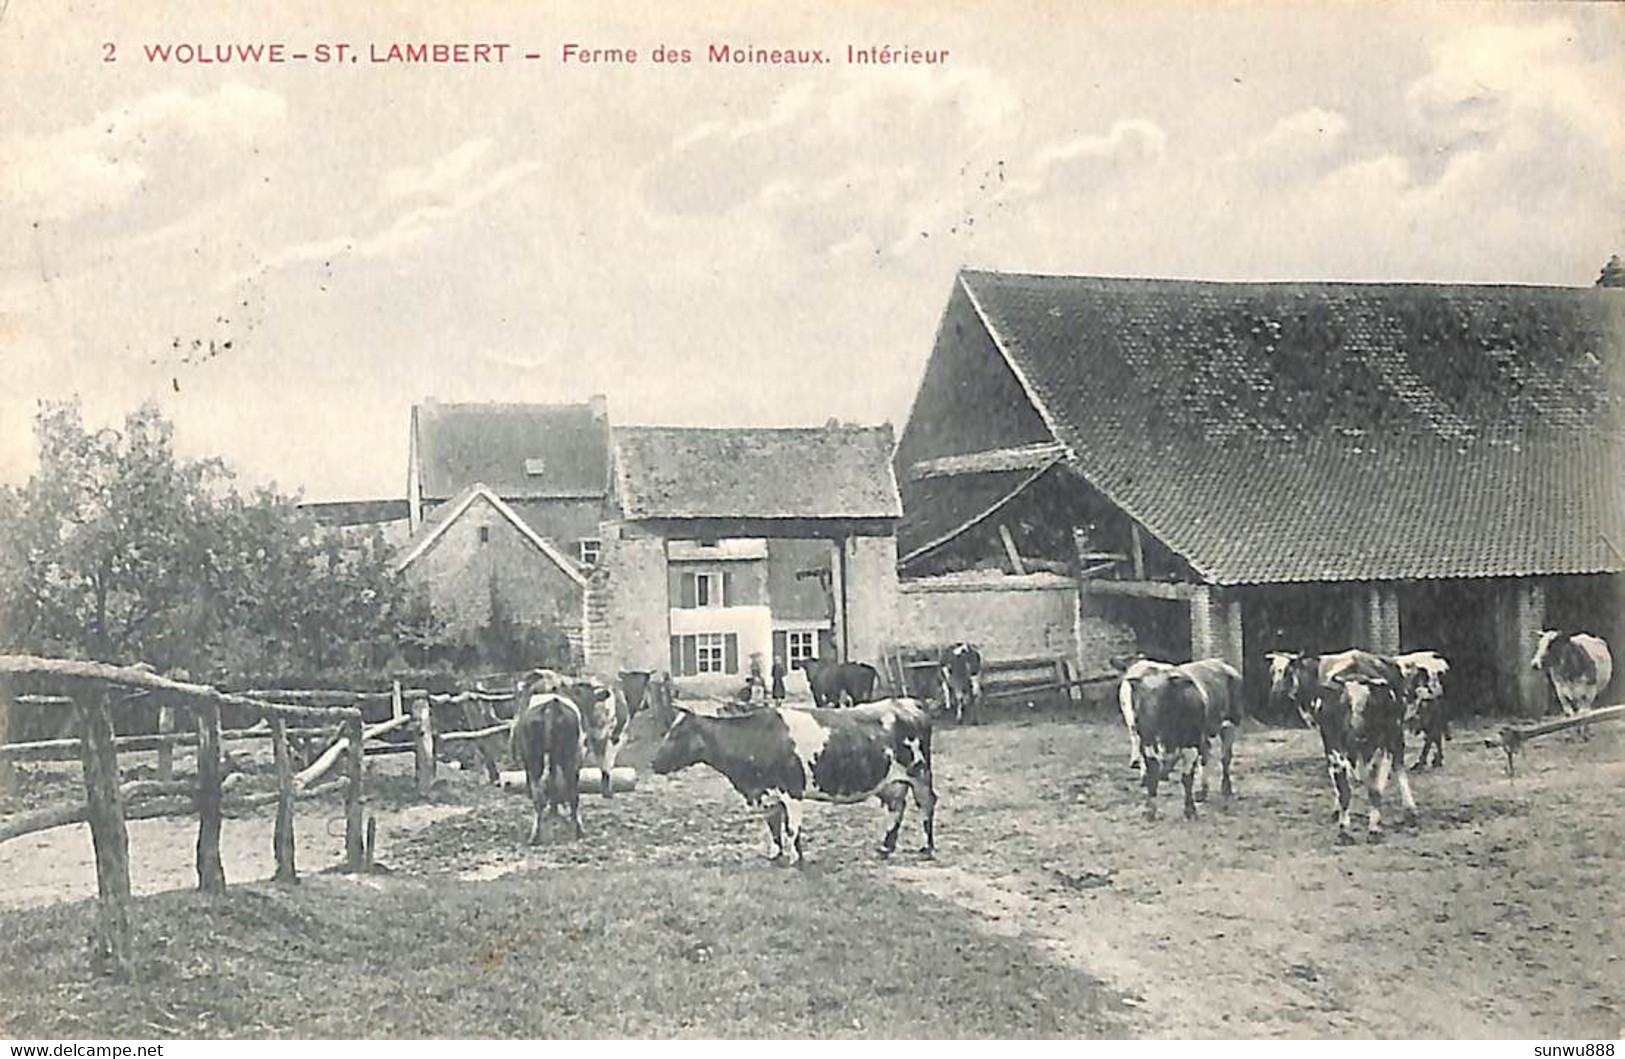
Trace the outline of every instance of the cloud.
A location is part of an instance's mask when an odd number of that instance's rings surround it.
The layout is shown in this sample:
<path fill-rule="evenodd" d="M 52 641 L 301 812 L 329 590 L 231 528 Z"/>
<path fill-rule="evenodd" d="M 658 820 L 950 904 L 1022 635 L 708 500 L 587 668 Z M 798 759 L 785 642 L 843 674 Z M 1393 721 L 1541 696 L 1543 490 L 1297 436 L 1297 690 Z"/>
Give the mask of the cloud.
<path fill-rule="evenodd" d="M 1117 120 L 1106 134 L 1080 136 L 1046 145 L 1033 156 L 1030 176 L 1023 177 L 1016 184 L 1015 195 L 1039 197 L 1091 190 L 1110 174 L 1154 162 L 1162 157 L 1167 145 L 1167 134 L 1154 122 L 1140 117 Z"/>
<path fill-rule="evenodd" d="M 426 167 L 403 167 L 391 170 L 383 179 L 380 193 L 384 201 L 419 196 L 441 196 L 459 191 L 465 187 L 492 149 L 493 142 L 488 138 L 467 141 Z"/>
<path fill-rule="evenodd" d="M 45 136 L 0 138 L 0 156 L 8 160 L 0 172 L 0 188 L 13 208 L 33 220 L 65 221 L 126 204 L 138 189 L 176 171 L 180 158 L 208 169 L 211 159 L 222 160 L 244 145 L 280 137 L 285 122 L 286 104 L 278 94 L 232 82 L 201 96 L 173 89 L 151 94 L 122 106 L 100 112 L 88 123 Z M 193 152 L 200 151 L 209 157 L 200 160 Z"/>

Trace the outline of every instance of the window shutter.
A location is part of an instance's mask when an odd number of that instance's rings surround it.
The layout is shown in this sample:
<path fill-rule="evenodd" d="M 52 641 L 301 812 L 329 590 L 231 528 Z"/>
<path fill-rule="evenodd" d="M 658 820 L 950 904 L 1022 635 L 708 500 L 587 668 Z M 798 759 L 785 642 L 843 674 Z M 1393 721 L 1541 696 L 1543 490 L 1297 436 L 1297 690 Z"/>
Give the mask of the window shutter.
<path fill-rule="evenodd" d="M 789 663 L 787 636 L 786 631 L 773 631 L 772 636 L 772 650 L 774 658 L 783 661 L 787 668 Z"/>
<path fill-rule="evenodd" d="M 691 635 L 681 636 L 682 646 L 682 675 L 693 675 L 698 672 L 697 649 L 697 641 L 695 636 Z"/>
<path fill-rule="evenodd" d="M 721 575 L 721 606 L 728 607 L 733 605 L 733 572 L 725 568 Z"/>
<path fill-rule="evenodd" d="M 680 575 L 680 592 L 679 607 L 686 609 L 694 609 L 697 605 L 697 593 L 694 573 L 685 572 Z"/>
<path fill-rule="evenodd" d="M 816 639 L 815 657 L 821 659 L 835 659 L 833 631 L 829 630 L 819 630 Z"/>
<path fill-rule="evenodd" d="M 725 673 L 730 674 L 737 674 L 739 670 L 738 636 L 734 633 L 728 633 L 725 637 Z"/>
<path fill-rule="evenodd" d="M 681 637 L 677 636 L 670 636 L 670 672 L 675 675 L 683 675 L 682 660 Z"/>

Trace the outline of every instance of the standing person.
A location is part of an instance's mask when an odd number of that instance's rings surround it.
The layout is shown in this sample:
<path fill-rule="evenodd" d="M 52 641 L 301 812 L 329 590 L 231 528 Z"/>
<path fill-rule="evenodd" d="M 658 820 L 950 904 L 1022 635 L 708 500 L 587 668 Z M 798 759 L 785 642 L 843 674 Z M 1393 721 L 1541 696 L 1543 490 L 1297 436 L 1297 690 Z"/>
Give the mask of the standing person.
<path fill-rule="evenodd" d="M 784 679 L 786 675 L 786 668 L 782 659 L 775 656 L 771 671 L 771 696 L 776 706 L 782 704 L 786 696 Z"/>

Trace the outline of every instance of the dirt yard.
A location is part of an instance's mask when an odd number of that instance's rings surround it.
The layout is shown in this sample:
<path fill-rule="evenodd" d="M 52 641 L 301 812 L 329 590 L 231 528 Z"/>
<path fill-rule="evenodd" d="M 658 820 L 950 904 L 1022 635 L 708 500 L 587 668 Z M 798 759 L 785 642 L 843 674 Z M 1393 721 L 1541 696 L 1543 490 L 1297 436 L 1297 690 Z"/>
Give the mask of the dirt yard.
<path fill-rule="evenodd" d="M 627 889 L 671 892 L 674 903 L 714 886 L 785 921 L 786 934 L 734 933 L 731 958 L 762 961 L 809 937 L 794 931 L 797 906 L 839 928 L 845 898 L 854 920 L 866 915 L 858 894 L 890 894 L 950 932 L 953 952 L 990 951 L 1013 970 L 968 975 L 988 1011 L 937 1027 L 935 1034 L 1173 1037 L 1618 1037 L 1625 1028 L 1625 731 L 1601 725 L 1588 743 L 1553 735 L 1530 745 L 1509 781 L 1499 751 L 1481 747 L 1486 730 L 1457 732 L 1443 769 L 1414 773 L 1420 827 L 1392 831 L 1383 845 L 1336 846 L 1331 787 L 1310 731 L 1251 728 L 1238 745 L 1235 800 L 1212 796 L 1195 823 L 1180 819 L 1178 783 L 1163 788 L 1161 820 L 1144 822 L 1120 724 L 1040 721 L 938 731 L 939 857 L 927 863 L 908 853 L 882 864 L 872 851 L 885 823 L 880 807 L 809 807 L 809 866 L 799 871 L 766 864 L 766 828 L 718 776 L 700 768 L 668 779 L 641 774 L 636 792 L 584 803 L 588 839 L 523 848 L 526 802 L 452 771 L 433 805 L 412 805 L 403 784 L 382 776 L 372 807 L 379 820 L 380 900 L 407 884 L 421 889 L 419 908 L 478 891 L 543 895 L 596 878 Z M 94 891 L 87 834 L 67 827 L 0 845 L 0 903 L 15 907 L 81 899 Z M 902 1021 L 882 1030 L 870 997 L 822 997 L 817 1020 L 700 1022 L 703 1032 L 727 1035 L 931 1033 L 930 1024 Z M 139 892 L 190 885 L 195 822 L 172 820 L 131 824 L 132 869 Z M 261 812 L 226 824 L 226 866 L 231 883 L 269 876 L 270 814 Z M 338 859 L 337 803 L 300 804 L 300 858 L 307 871 Z M 697 1024 L 659 1021 L 569 1024 L 569 1033 L 693 1033 Z M 43 910 L 0 914 L 26 928 Z M 1029 1013 L 1064 1004 L 1088 1017 Z M 774 896 L 794 889 L 799 904 L 774 909 Z M 912 808 L 903 848 L 919 844 Z M 272 1025 L 261 1012 L 243 1015 L 243 1026 Z M 898 976 L 949 974 L 903 965 Z"/>

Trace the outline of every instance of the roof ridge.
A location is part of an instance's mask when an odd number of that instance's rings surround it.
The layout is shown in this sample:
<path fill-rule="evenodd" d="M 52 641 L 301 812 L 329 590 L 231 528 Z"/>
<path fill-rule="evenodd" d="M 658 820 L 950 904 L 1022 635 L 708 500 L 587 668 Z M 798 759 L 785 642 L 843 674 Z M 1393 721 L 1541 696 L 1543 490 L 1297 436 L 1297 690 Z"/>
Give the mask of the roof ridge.
<path fill-rule="evenodd" d="M 1220 279 L 1164 276 L 1110 275 L 1087 273 L 1032 272 L 1012 270 L 961 268 L 960 277 L 979 277 L 1060 281 L 1085 281 L 1111 284 L 1156 286 L 1161 285 L 1180 285 L 1219 288 L 1309 288 L 1326 289 L 1345 288 L 1398 290 L 1403 289 L 1492 291 L 1496 290 L 1553 291 L 1592 293 L 1606 289 L 1590 285 L 1422 280 L 1281 279 Z"/>

